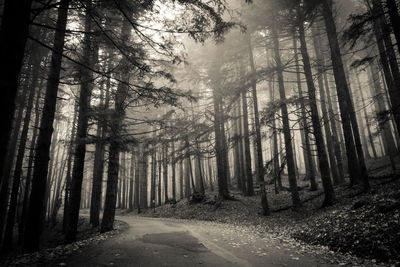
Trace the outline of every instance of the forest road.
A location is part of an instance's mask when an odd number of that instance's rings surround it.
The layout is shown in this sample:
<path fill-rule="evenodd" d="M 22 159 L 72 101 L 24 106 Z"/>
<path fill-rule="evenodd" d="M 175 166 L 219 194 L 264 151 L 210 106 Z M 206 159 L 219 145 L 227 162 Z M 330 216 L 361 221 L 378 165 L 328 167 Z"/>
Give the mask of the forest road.
<path fill-rule="evenodd" d="M 285 246 L 278 239 L 271 237 L 261 237 L 249 232 L 243 232 L 228 225 L 207 222 L 170 219 L 149 218 L 129 216 L 120 216 L 116 218 L 129 224 L 129 229 L 101 243 L 84 248 L 77 253 L 64 260 L 62 266 L 82 266 L 86 267 L 95 266 L 132 266 L 139 267 L 168 266 L 216 266 L 220 267 L 229 266 L 302 266 L 306 267 L 313 266 L 335 266 L 330 264 L 326 264 L 316 257 L 310 254 L 299 253 L 296 249 Z"/>

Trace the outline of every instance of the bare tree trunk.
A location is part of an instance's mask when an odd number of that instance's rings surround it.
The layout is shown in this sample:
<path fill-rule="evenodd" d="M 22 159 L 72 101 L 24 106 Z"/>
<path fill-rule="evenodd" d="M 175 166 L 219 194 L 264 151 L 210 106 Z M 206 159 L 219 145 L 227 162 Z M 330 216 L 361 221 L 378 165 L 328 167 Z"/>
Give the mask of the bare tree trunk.
<path fill-rule="evenodd" d="M 363 90 L 357 70 L 355 70 L 354 73 L 357 82 L 359 94 L 361 99 L 362 108 L 365 122 L 366 123 L 364 126 L 364 122 L 362 118 L 360 120 L 360 125 L 361 129 L 367 128 L 368 137 L 370 144 L 373 156 L 376 160 L 377 156 L 377 153 L 374 144 L 373 136 L 372 135 L 369 122 L 368 121 L 367 107 L 365 102 Z M 368 149 L 368 142 L 367 142 L 365 134 L 362 134 L 363 140 L 365 143 L 366 149 L 366 153 L 370 158 L 370 155 Z"/>
<path fill-rule="evenodd" d="M 65 233 L 67 225 L 68 209 L 68 204 L 70 197 L 70 191 L 71 173 L 72 169 L 73 151 L 76 139 L 76 124 L 78 112 L 78 107 L 74 100 L 74 112 L 72 125 L 71 129 L 69 146 L 68 159 L 67 165 L 66 182 L 65 190 L 64 195 L 64 200 L 63 221 L 63 233 Z"/>
<path fill-rule="evenodd" d="M 176 200 L 176 173 L 175 164 L 176 166 L 175 157 L 175 145 L 173 140 L 171 143 L 171 166 L 172 172 L 171 176 L 172 185 L 171 183 L 172 189 L 172 198 L 175 202 Z M 201 170 L 200 171 L 201 173 Z"/>
<path fill-rule="evenodd" d="M 293 206 L 295 209 L 301 206 L 301 203 L 297 187 L 295 168 L 293 155 L 292 140 L 290 132 L 289 117 L 286 103 L 283 103 L 281 107 L 284 138 L 285 145 L 287 166 L 288 167 L 289 185 L 290 187 Z M 279 38 L 276 30 L 273 26 L 272 31 L 272 36 L 274 44 L 274 56 L 276 64 L 279 88 L 280 99 L 285 102 L 286 96 L 284 83 L 283 76 L 283 69 L 281 61 L 280 52 Z"/>
<path fill-rule="evenodd" d="M 167 143 L 163 145 L 163 173 L 164 191 L 164 201 L 166 204 L 169 200 L 168 195 L 168 143 Z"/>
<path fill-rule="evenodd" d="M 299 21 L 298 26 L 299 34 L 301 45 L 301 50 L 303 61 L 303 65 L 305 73 L 307 84 L 310 103 L 311 115 L 315 139 L 316 147 L 317 145 L 318 158 L 322 182 L 324 190 L 325 196 L 323 206 L 328 206 L 333 205 L 336 200 L 335 193 L 333 188 L 331 179 L 329 169 L 328 159 L 326 154 L 322 132 L 319 117 L 316 100 L 316 91 L 314 83 L 312 76 L 312 71 L 309 57 L 307 49 L 307 45 L 305 37 L 304 27 L 304 23 L 302 11 L 298 6 L 298 11 Z"/>
<path fill-rule="evenodd" d="M 297 41 L 294 32 L 293 44 L 295 55 L 296 72 L 299 97 L 301 100 L 300 104 L 301 112 L 301 126 L 303 129 L 303 134 L 301 134 L 302 140 L 303 150 L 303 154 L 305 161 L 306 176 L 305 178 L 310 180 L 310 190 L 315 192 L 318 188 L 318 183 L 317 185 L 315 175 L 309 136 L 309 132 L 307 120 L 307 116 L 305 102 L 303 95 L 300 76 L 300 67 L 299 69 L 300 63 L 298 57 Z M 279 170 L 279 161 L 277 148 L 278 147 L 274 148 L 274 154 L 277 159 L 277 163 L 274 164 L 276 170 L 275 172 Z M 276 143 L 276 133 L 274 133 L 274 147 Z M 275 127 L 275 118 L 274 121 L 274 129 Z M 279 187 L 282 187 L 281 182 Z M 270 92 L 272 93 L 272 88 Z M 270 95 L 272 99 L 272 94 Z"/>
<path fill-rule="evenodd" d="M 184 198 L 183 187 L 184 174 L 183 171 L 183 159 L 180 159 L 179 164 L 179 187 L 180 199 L 183 199 Z"/>
<path fill-rule="evenodd" d="M 243 133 L 243 125 L 242 120 L 243 120 L 241 112 L 241 108 L 240 104 L 241 104 L 240 96 L 237 101 L 236 114 L 238 116 L 237 120 L 238 146 L 240 173 L 239 172 L 240 178 L 241 188 L 244 195 L 246 196 L 248 195 L 248 191 L 246 182 L 247 182 L 246 176 L 244 148 Z M 211 178 L 212 180 L 212 173 L 209 169 L 208 175 L 209 173 L 210 187 L 212 183 Z M 207 161 L 207 166 L 209 163 L 209 158 Z"/>
<path fill-rule="evenodd" d="M 156 154 L 155 145 L 153 144 L 150 151 L 151 155 L 151 189 L 150 202 L 151 208 L 155 208 L 155 190 L 156 172 L 157 165 L 156 162 Z"/>
<path fill-rule="evenodd" d="M 162 202 L 161 200 L 162 196 L 161 187 L 161 180 L 162 174 L 161 170 L 162 166 L 162 148 L 157 150 L 159 150 L 158 156 L 159 154 L 158 161 L 158 186 L 157 191 L 158 201 L 158 206 L 161 206 Z"/>
<path fill-rule="evenodd" d="M 99 218 L 102 196 L 103 179 L 104 167 L 105 141 L 107 130 L 106 120 L 103 118 L 98 121 L 97 128 L 96 137 L 99 139 L 96 141 L 95 150 L 93 170 L 93 177 L 92 190 L 90 212 L 90 222 L 94 228 L 95 227 L 99 226 L 100 222 Z M 109 105 L 110 96 L 110 92 L 111 82 L 109 77 L 106 83 L 106 96 L 103 102 L 103 88 L 100 88 L 101 92 L 100 99 L 100 104 L 105 112 Z M 110 63 L 108 69 L 112 68 Z"/>
<path fill-rule="evenodd" d="M 90 103 L 91 94 L 93 87 L 93 73 L 85 67 L 82 67 L 80 71 L 81 84 L 78 105 L 79 105 L 76 144 L 74 156 L 74 164 L 72 173 L 70 199 L 68 203 L 68 210 L 67 225 L 65 239 L 66 243 L 70 243 L 76 240 L 77 229 L 79 217 L 79 212 L 81 199 L 82 183 L 83 178 L 86 152 L 86 142 L 88 127 Z M 94 48 L 95 41 L 90 33 L 93 29 L 91 18 L 88 14 L 86 14 L 85 23 L 85 32 L 83 52 L 83 56 L 82 60 L 85 65 L 90 66 L 94 66 L 97 59 L 98 47 Z M 92 6 L 89 0 L 86 9 L 90 10 Z"/>
<path fill-rule="evenodd" d="M 141 148 L 140 143 L 137 147 L 137 150 L 134 151 L 135 157 L 135 179 L 134 184 L 135 182 L 134 191 L 134 209 L 135 207 L 138 211 L 139 214 L 140 212 L 140 186 L 141 182 L 140 171 L 140 162 Z"/>
<path fill-rule="evenodd" d="M 223 136 L 225 133 L 222 126 L 223 122 L 223 117 L 221 116 L 222 108 L 222 103 L 221 97 L 218 92 L 217 93 L 215 88 L 213 91 L 214 115 L 215 119 L 214 120 L 214 126 L 216 145 L 215 147 L 216 151 L 217 162 L 218 178 L 218 188 L 219 198 L 224 200 L 229 198 L 228 186 L 227 181 L 227 177 L 226 152 L 224 148 L 224 140 Z"/>
<path fill-rule="evenodd" d="M 142 153 L 140 155 L 140 162 L 139 160 L 140 167 L 139 165 L 140 173 L 140 205 L 143 209 L 147 209 L 148 207 L 147 192 L 147 188 L 148 182 L 147 184 L 148 179 L 147 174 L 148 173 L 147 168 L 148 168 L 147 161 L 147 145 L 143 145 Z"/>
<path fill-rule="evenodd" d="M 31 117 L 31 111 L 32 111 L 35 93 L 38 80 L 41 58 L 41 54 L 35 56 L 33 66 L 32 79 L 31 83 L 29 87 L 29 97 L 28 97 L 23 126 L 21 133 L 16 162 L 14 170 L 12 188 L 10 201 L 7 216 L 7 221 L 6 225 L 4 238 L 3 243 L 3 250 L 12 250 L 12 243 L 14 225 L 17 208 L 17 204 L 19 191 L 21 182 L 22 168 L 24 158 L 27 139 L 28 136 L 29 124 Z"/>
<path fill-rule="evenodd" d="M 353 137 L 353 132 L 355 136 L 358 130 L 355 126 L 352 132 L 350 113 L 354 111 L 351 106 L 351 102 L 349 92 L 340 51 L 340 48 L 337 36 L 336 27 L 333 17 L 331 0 L 325 0 L 322 2 L 323 6 L 323 15 L 327 31 L 331 54 L 331 59 L 333 64 L 333 68 L 339 102 L 345 140 L 348 164 L 351 185 L 358 180 L 359 177 L 362 176 L 365 190 L 369 190 L 369 184 L 367 175 L 365 166 L 360 166 L 360 162 L 363 161 L 358 158 L 364 156 L 357 153 Z"/>
<path fill-rule="evenodd" d="M 327 97 L 325 92 L 325 88 L 323 80 L 323 58 L 321 54 L 320 46 L 317 34 L 314 30 L 312 34 L 313 36 L 313 41 L 314 49 L 317 59 L 318 82 L 318 86 L 320 91 L 320 96 L 322 116 L 324 125 L 325 136 L 326 140 L 326 144 L 330 166 L 330 170 L 332 175 L 333 183 L 336 185 L 340 184 L 340 175 L 338 167 L 336 160 L 335 154 L 333 136 L 332 138 L 331 122 L 329 119 L 329 114 L 327 108 Z"/>
<path fill-rule="evenodd" d="M 32 174 L 34 155 L 35 150 L 34 148 L 36 144 L 37 134 L 39 124 L 40 116 L 40 110 L 39 112 L 41 94 L 42 90 L 43 79 L 41 79 L 38 89 L 35 105 L 35 117 L 33 125 L 33 130 L 30 144 L 29 149 L 30 150 L 26 177 L 24 193 L 24 197 L 22 206 L 21 219 L 19 224 L 19 228 L 18 245 L 22 243 L 23 238 L 23 234 L 26 221 L 29 197 L 30 193 Z"/>
<path fill-rule="evenodd" d="M 243 87 L 241 94 L 242 103 L 243 117 L 243 131 L 244 153 L 244 169 L 245 177 L 247 185 L 247 195 L 250 196 L 254 196 L 255 193 L 254 190 L 251 163 L 250 142 L 249 135 L 248 112 L 247 97 L 247 89 L 246 91 Z M 241 64 L 243 64 L 242 61 Z M 242 65 L 241 68 L 243 67 Z"/>
<path fill-rule="evenodd" d="M 37 143 L 32 184 L 32 188 L 30 197 L 26 228 L 25 229 L 22 252 L 31 252 L 38 249 L 43 224 L 42 220 L 44 211 L 43 207 L 45 195 L 48 169 L 49 151 L 53 127 L 54 118 L 61 67 L 62 56 L 69 4 L 70 0 L 62 0 L 59 7 L 57 23 L 52 56 L 43 109 L 40 129 Z"/>
<path fill-rule="evenodd" d="M 257 83 L 255 75 L 256 70 L 255 67 L 251 42 L 251 37 L 248 33 L 247 38 L 249 55 L 249 59 L 252 75 L 252 92 L 253 100 L 254 116 L 256 136 L 257 158 L 258 158 L 257 163 L 258 163 L 257 168 L 258 170 L 257 175 L 257 180 L 260 185 L 261 203 L 263 210 L 263 215 L 270 215 L 270 213 L 265 186 L 264 173 L 265 173 L 264 168 L 263 158 L 262 151 L 261 128 L 260 123 L 258 106 L 257 89 Z"/>
<path fill-rule="evenodd" d="M 115 209 L 118 186 L 119 162 L 119 157 L 121 146 L 121 128 L 123 120 L 125 116 L 125 102 L 128 92 L 128 86 L 125 84 L 129 82 L 129 76 L 128 69 L 125 68 L 120 75 L 120 79 L 124 82 L 119 82 L 115 95 L 115 102 L 114 104 L 115 110 L 112 115 L 111 121 L 110 134 L 109 163 L 108 165 L 107 184 L 103 216 L 100 231 L 103 232 L 111 231 L 113 228 L 115 216 Z M 126 18 L 124 18 L 121 29 L 121 38 L 124 43 L 128 42 L 131 34 L 131 22 Z"/>

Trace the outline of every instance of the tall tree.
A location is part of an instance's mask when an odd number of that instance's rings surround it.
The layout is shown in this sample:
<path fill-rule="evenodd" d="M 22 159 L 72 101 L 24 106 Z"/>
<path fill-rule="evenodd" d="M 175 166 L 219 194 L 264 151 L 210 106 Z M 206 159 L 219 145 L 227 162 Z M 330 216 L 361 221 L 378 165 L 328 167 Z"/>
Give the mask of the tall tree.
<path fill-rule="evenodd" d="M 251 42 L 251 37 L 248 33 L 246 37 L 247 38 L 247 42 L 249 55 L 249 59 L 252 76 L 252 92 L 254 113 L 254 117 L 256 137 L 257 157 L 258 158 L 257 163 L 257 170 L 258 168 L 257 175 L 258 175 L 257 180 L 260 186 L 261 202 L 262 207 L 263 211 L 263 215 L 270 215 L 270 213 L 265 186 L 264 173 L 265 173 L 263 159 L 262 150 L 261 129 L 259 115 L 258 105 L 257 90 L 255 72 L 256 72 L 253 55 L 253 50 Z M 297 191 L 297 187 L 295 190 Z"/>
<path fill-rule="evenodd" d="M 44 211 L 43 207 L 45 195 L 47 178 L 50 145 L 53 129 L 53 125 L 58 92 L 62 57 L 67 20 L 68 10 L 70 0 L 61 0 L 58 10 L 58 15 L 54 40 L 53 50 L 46 91 L 39 134 L 36 149 L 32 186 L 29 209 L 23 243 L 23 252 L 31 252 L 39 249 L 39 242 L 43 224 L 42 220 Z"/>
<path fill-rule="evenodd" d="M 296 174 L 293 154 L 292 139 L 290 131 L 289 119 L 287 106 L 285 102 L 283 102 L 281 106 L 283 129 L 285 146 L 287 166 L 288 167 L 289 183 L 291 194 L 293 206 L 295 208 L 301 207 L 301 203 L 297 187 Z M 279 89 L 279 93 L 281 101 L 285 101 L 286 99 L 286 95 L 283 74 L 283 68 L 281 60 L 279 39 L 276 27 L 274 24 L 271 29 L 274 51 L 274 57 L 276 64 L 277 73 Z"/>
<path fill-rule="evenodd" d="M 368 192 L 369 186 L 368 177 L 366 171 L 366 167 L 362 165 L 363 159 L 362 153 L 358 153 L 360 148 L 356 151 L 355 145 L 354 143 L 355 135 L 359 135 L 357 127 L 352 128 L 350 115 L 354 115 L 354 109 L 351 102 L 350 95 L 342 60 L 340 48 L 337 35 L 336 26 L 333 15 L 332 6 L 332 0 L 323 0 L 321 3 L 323 16 L 328 37 L 334 74 L 339 101 L 340 111 L 343 127 L 346 149 L 348 164 L 350 178 L 352 183 L 356 181 L 361 177 L 364 185 L 364 189 Z"/>
<path fill-rule="evenodd" d="M 298 25 L 299 37 L 301 45 L 300 47 L 303 60 L 303 66 L 306 78 L 310 103 L 311 115 L 316 146 L 317 146 L 319 167 L 321 175 L 321 178 L 324 189 L 325 196 L 323 206 L 328 206 L 333 205 L 336 199 L 330 176 L 328 159 L 325 148 L 323 135 L 318 112 L 316 100 L 316 91 L 312 75 L 311 63 L 309 58 L 305 36 L 304 25 L 304 18 L 303 13 L 299 5 L 297 9 L 298 21 Z"/>
<path fill-rule="evenodd" d="M 74 162 L 72 174 L 71 185 L 70 199 L 68 203 L 68 221 L 66 231 L 65 239 L 67 243 L 74 242 L 76 238 L 79 216 L 79 212 L 81 200 L 82 183 L 84 171 L 86 148 L 86 142 L 88 127 L 90 102 L 91 94 L 93 87 L 93 74 L 86 66 L 93 68 L 94 65 L 97 60 L 97 52 L 98 46 L 93 45 L 96 43 L 91 33 L 93 29 L 91 16 L 86 13 L 85 20 L 85 33 L 82 62 L 86 67 L 81 67 L 80 72 L 81 85 L 78 103 L 79 107 L 78 112 L 78 118 L 76 142 L 74 157 Z M 86 10 L 92 10 L 91 0 L 85 7 Z"/>

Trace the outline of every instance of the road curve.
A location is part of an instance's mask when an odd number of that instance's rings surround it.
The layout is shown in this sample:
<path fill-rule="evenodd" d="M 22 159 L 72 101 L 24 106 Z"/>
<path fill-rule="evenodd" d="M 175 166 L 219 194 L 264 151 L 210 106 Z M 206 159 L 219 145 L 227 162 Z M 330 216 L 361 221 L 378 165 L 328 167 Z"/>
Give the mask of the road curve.
<path fill-rule="evenodd" d="M 292 247 L 287 247 L 278 240 L 272 237 L 261 237 L 249 232 L 241 232 L 222 224 L 170 219 L 146 218 L 135 216 L 120 216 L 116 218 L 127 223 L 129 228 L 118 235 L 98 244 L 83 249 L 58 264 L 65 266 L 82 266 L 86 267 L 97 266 L 133 266 L 137 267 L 168 266 L 216 266 L 220 267 L 249 266 L 334 266 L 323 263 L 316 257 L 302 253 Z"/>

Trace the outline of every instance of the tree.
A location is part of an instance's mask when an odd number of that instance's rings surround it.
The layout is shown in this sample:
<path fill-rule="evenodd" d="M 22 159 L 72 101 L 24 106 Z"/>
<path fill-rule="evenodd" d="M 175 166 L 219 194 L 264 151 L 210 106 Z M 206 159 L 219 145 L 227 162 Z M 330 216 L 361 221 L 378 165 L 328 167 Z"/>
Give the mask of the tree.
<path fill-rule="evenodd" d="M 359 153 L 362 148 L 360 147 L 356 150 L 354 142 L 355 136 L 359 134 L 356 125 L 351 125 L 351 116 L 355 116 L 353 107 L 350 99 L 350 95 L 342 60 L 339 43 L 338 41 L 336 27 L 332 12 L 332 0 L 324 0 L 321 4 L 323 16 L 328 37 L 335 80 L 337 92 L 339 100 L 340 112 L 342 120 L 347 156 L 350 179 L 352 184 L 360 178 L 362 179 L 365 191 L 369 191 L 369 184 L 363 157 L 363 153 Z"/>
<path fill-rule="evenodd" d="M 70 0 L 61 0 L 58 11 L 58 15 L 52 56 L 45 96 L 44 105 L 36 149 L 31 195 L 30 194 L 29 208 L 23 243 L 23 252 L 31 252 L 39 249 L 39 240 L 43 225 L 42 218 L 44 212 L 43 208 L 46 186 L 46 181 L 48 169 L 49 153 L 51 138 L 53 130 L 53 125 L 55 110 L 61 67 L 62 55 L 64 44 L 65 32 L 67 21 L 68 9 Z"/>
<path fill-rule="evenodd" d="M 258 169 L 257 174 L 258 175 L 257 180 L 260 186 L 261 193 L 261 203 L 263 210 L 263 215 L 270 215 L 270 212 L 265 188 L 264 179 L 264 172 L 265 174 L 264 168 L 262 151 L 260 122 L 259 115 L 258 106 L 257 91 L 255 75 L 255 68 L 252 48 L 250 35 L 247 35 L 248 48 L 249 54 L 249 59 L 252 75 L 252 92 L 253 100 L 254 116 L 256 136 L 257 156 L 258 159 L 257 162 L 258 163 L 257 168 Z M 296 183 L 295 178 L 293 183 Z M 297 191 L 297 187 L 295 190 Z M 292 179 L 291 184 L 292 186 Z"/>
<path fill-rule="evenodd" d="M 283 128 L 286 156 L 288 171 L 290 188 L 292 199 L 293 207 L 296 208 L 300 207 L 301 203 L 297 187 L 296 175 L 294 161 L 292 143 L 292 139 L 290 129 L 288 114 L 287 105 L 283 102 L 281 107 Z M 274 47 L 274 58 L 276 63 L 277 75 L 278 79 L 279 91 L 281 101 L 286 101 L 286 96 L 284 83 L 283 76 L 283 69 L 280 54 L 279 38 L 275 24 L 271 30 Z"/>
<path fill-rule="evenodd" d="M 92 82 L 93 78 L 92 72 L 86 67 L 82 67 L 80 71 L 81 79 L 81 84 L 78 105 L 78 118 L 75 153 L 74 154 L 74 162 L 72 174 L 70 197 L 68 205 L 67 225 L 65 239 L 68 244 L 76 240 L 77 228 L 79 217 L 79 211 L 81 199 L 81 192 L 84 169 L 86 150 L 86 140 L 88 128 L 91 92 L 93 88 Z M 91 35 L 92 27 L 93 29 L 91 18 L 88 13 L 86 14 L 85 21 L 85 33 L 82 63 L 90 67 L 94 66 L 97 60 L 98 46 L 94 46 L 96 42 Z M 93 9 L 90 0 L 85 8 L 88 10 Z"/>
<path fill-rule="evenodd" d="M 323 206 L 328 206 L 333 205 L 336 199 L 330 176 L 328 160 L 325 148 L 319 116 L 317 107 L 314 81 L 313 81 L 310 61 L 307 49 L 307 45 L 305 37 L 304 26 L 304 17 L 302 11 L 298 5 L 297 11 L 298 19 L 298 27 L 299 37 L 301 45 L 301 52 L 303 60 L 303 66 L 305 73 L 307 83 L 309 99 L 310 100 L 311 118 L 313 126 L 314 135 L 318 153 L 319 169 L 320 167 L 321 178 L 324 189 L 325 196 Z M 328 130 L 326 134 L 330 134 Z"/>

